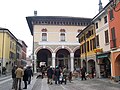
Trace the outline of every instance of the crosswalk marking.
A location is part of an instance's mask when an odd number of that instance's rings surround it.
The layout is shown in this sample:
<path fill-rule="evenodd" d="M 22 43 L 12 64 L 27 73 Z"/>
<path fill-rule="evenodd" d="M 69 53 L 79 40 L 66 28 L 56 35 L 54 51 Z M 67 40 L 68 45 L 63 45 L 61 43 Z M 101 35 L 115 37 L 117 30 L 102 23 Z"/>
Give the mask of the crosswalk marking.
<path fill-rule="evenodd" d="M 3 81 L 0 81 L 0 84 L 2 84 L 11 80 L 13 79 L 11 78 L 9 79 L 7 79 Z"/>

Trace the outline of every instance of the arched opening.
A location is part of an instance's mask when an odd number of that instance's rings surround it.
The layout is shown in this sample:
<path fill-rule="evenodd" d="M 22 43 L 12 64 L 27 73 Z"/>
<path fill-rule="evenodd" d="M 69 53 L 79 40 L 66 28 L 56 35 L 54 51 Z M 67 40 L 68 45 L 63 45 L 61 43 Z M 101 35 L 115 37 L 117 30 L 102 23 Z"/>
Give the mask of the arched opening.
<path fill-rule="evenodd" d="M 51 52 L 47 49 L 40 49 L 37 53 L 37 62 L 36 60 L 37 64 L 36 67 L 39 68 L 40 67 L 40 63 L 43 62 L 44 62 L 45 66 L 52 65 L 52 61 L 51 56 L 52 56 Z"/>
<path fill-rule="evenodd" d="M 120 55 L 118 55 L 115 61 L 115 74 L 116 76 L 120 76 Z"/>
<path fill-rule="evenodd" d="M 88 62 L 88 73 L 91 73 L 92 72 L 91 69 L 94 69 L 94 72 L 96 70 L 95 67 L 95 61 L 92 59 L 91 58 Z"/>
<path fill-rule="evenodd" d="M 58 66 L 62 68 L 63 66 L 67 66 L 67 68 L 70 67 L 70 59 L 69 61 L 70 57 L 70 54 L 68 50 L 64 49 L 61 49 L 57 51 L 56 56 L 56 63 L 55 61 L 56 66 Z"/>
<path fill-rule="evenodd" d="M 79 70 L 81 66 L 81 64 L 80 53 L 80 49 L 77 49 L 74 53 L 74 67 L 76 71 L 78 69 Z"/>
<path fill-rule="evenodd" d="M 106 78 L 110 77 L 111 75 L 111 64 L 110 60 L 106 57 L 98 60 L 100 60 L 100 73 L 101 77 Z"/>

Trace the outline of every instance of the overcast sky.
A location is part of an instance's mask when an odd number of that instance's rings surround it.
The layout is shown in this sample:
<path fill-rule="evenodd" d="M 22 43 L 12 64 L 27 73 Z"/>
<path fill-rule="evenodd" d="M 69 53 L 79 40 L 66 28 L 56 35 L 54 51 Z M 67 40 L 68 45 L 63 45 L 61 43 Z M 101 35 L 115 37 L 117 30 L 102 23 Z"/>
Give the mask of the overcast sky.
<path fill-rule="evenodd" d="M 27 51 L 27 55 L 30 55 L 32 52 L 32 37 L 26 21 L 26 19 L 25 17 L 29 16 L 33 16 L 34 14 L 34 10 L 37 10 L 38 14 L 36 15 L 41 16 L 67 16 L 80 17 L 84 17 L 93 18 L 98 12 L 98 8 L 99 0 L 0 0 L 1 5 L 0 6 L 0 27 L 6 28 L 10 30 L 15 36 L 15 37 L 24 41 L 27 45 L 28 46 Z M 110 1 L 108 0 L 101 0 L 102 2 L 103 7 Z"/>

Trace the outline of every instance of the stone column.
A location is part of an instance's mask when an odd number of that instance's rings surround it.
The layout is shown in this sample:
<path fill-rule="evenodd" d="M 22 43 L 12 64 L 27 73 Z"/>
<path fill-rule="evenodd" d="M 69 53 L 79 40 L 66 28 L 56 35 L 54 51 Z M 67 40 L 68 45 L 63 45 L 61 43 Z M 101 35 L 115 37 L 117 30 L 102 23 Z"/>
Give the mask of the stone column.
<path fill-rule="evenodd" d="M 98 65 L 97 61 L 97 57 L 96 60 L 95 64 L 96 70 L 96 76 L 97 78 L 101 78 L 100 71 L 100 65 Z"/>
<path fill-rule="evenodd" d="M 52 65 L 55 69 L 55 54 L 57 53 L 52 53 Z"/>
<path fill-rule="evenodd" d="M 73 73 L 74 69 L 74 53 L 70 53 L 71 65 L 71 70 Z"/>

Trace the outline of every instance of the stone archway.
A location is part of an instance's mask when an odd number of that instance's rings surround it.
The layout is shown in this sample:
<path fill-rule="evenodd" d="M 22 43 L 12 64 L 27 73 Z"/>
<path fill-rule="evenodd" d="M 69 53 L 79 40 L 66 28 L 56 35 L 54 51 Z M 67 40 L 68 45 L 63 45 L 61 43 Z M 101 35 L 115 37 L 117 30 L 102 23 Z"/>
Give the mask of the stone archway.
<path fill-rule="evenodd" d="M 64 49 L 59 49 L 56 53 L 55 65 L 61 67 L 65 66 L 63 65 L 67 66 L 68 69 L 70 65 L 70 52 L 68 50 Z"/>
<path fill-rule="evenodd" d="M 37 54 L 37 61 L 36 59 L 37 65 L 35 66 L 40 67 L 40 62 L 45 62 L 46 66 L 51 65 L 52 65 L 52 58 L 51 60 L 52 55 L 50 51 L 47 49 L 41 49 L 37 52 L 36 56 Z"/>
<path fill-rule="evenodd" d="M 78 69 L 80 69 L 81 65 L 80 53 L 80 49 L 77 49 L 74 53 L 74 66 L 75 70 Z"/>
<path fill-rule="evenodd" d="M 91 58 L 88 62 L 88 73 L 91 72 L 91 68 L 92 66 L 94 70 L 96 70 L 95 67 L 95 61 L 92 59 Z"/>
<path fill-rule="evenodd" d="M 120 76 L 120 54 L 119 54 L 116 59 L 115 62 L 115 76 Z"/>

